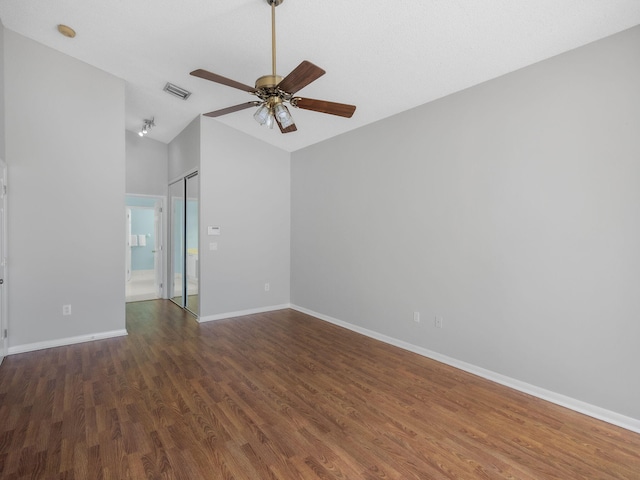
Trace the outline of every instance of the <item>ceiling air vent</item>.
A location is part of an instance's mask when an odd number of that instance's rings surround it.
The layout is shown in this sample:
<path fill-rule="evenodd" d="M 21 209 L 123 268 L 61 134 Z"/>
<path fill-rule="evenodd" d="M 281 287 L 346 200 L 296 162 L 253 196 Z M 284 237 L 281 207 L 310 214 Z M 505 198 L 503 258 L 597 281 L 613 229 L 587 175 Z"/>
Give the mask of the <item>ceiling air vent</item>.
<path fill-rule="evenodd" d="M 171 83 L 167 82 L 163 90 L 183 100 L 187 100 L 192 93 L 188 91 Z"/>

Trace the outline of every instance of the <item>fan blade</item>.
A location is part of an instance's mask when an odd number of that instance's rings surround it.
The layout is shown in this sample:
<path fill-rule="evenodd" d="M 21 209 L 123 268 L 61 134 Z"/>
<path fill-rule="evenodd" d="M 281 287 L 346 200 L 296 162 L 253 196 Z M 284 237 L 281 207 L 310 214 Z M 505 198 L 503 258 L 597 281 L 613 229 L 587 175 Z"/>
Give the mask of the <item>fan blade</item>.
<path fill-rule="evenodd" d="M 231 113 L 248 108 L 257 106 L 257 102 L 248 102 L 241 104 L 237 105 L 214 111 L 203 114 L 205 116 L 212 117 L 216 117 Z"/>
<path fill-rule="evenodd" d="M 295 123 L 294 123 L 288 127 L 284 128 L 282 126 L 280 122 L 276 116 L 276 123 L 277 123 L 280 130 L 283 134 L 292 132 L 297 131 L 297 127 L 296 127 Z"/>
<path fill-rule="evenodd" d="M 255 88 L 213 73 L 202 69 L 198 69 L 189 73 L 193 76 L 199 77 L 205 79 L 224 85 L 251 93 L 255 92 L 257 90 Z"/>
<path fill-rule="evenodd" d="M 293 94 L 314 81 L 326 73 L 323 69 L 305 60 L 288 75 L 278 84 L 278 88 L 286 93 Z"/>
<path fill-rule="evenodd" d="M 320 112 L 344 117 L 351 118 L 356 109 L 356 106 L 352 105 L 305 98 L 297 98 L 292 100 L 291 104 L 298 108 Z"/>

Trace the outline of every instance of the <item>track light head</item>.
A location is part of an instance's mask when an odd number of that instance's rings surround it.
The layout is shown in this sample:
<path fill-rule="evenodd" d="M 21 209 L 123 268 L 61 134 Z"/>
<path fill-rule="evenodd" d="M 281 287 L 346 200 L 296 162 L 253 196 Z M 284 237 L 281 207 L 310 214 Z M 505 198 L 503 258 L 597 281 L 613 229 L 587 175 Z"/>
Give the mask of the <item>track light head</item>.
<path fill-rule="evenodd" d="M 143 137 L 145 135 L 150 131 L 152 127 L 155 127 L 154 118 L 150 119 L 144 119 L 143 122 L 144 122 L 142 127 L 139 133 L 139 136 Z"/>

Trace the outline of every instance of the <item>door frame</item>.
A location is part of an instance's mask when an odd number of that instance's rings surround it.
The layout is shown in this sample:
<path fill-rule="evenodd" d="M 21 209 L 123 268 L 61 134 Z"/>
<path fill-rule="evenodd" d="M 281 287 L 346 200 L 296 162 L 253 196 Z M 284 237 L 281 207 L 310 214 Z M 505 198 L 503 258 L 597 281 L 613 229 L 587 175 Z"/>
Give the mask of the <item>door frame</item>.
<path fill-rule="evenodd" d="M 7 261 L 7 178 L 7 163 L 2 159 L 0 159 L 0 279 L 2 279 L 0 286 L 0 362 L 1 364 L 8 352 L 8 306 L 7 283 L 8 274 Z"/>
<path fill-rule="evenodd" d="M 166 196 L 127 193 L 125 197 L 131 197 L 143 199 L 150 199 L 154 200 L 153 206 L 148 206 L 144 208 L 154 209 L 154 230 L 156 245 L 156 251 L 154 257 L 155 285 L 156 291 L 158 298 L 167 298 L 166 278 L 167 278 L 165 255 L 166 235 L 166 215 L 165 210 Z M 135 205 L 131 206 L 125 201 L 125 206 L 126 210 L 137 208 Z M 129 238 L 126 238 L 126 250 L 130 251 Z M 125 282 L 126 276 L 128 265 L 125 265 Z M 129 218 L 124 219 L 129 223 Z"/>

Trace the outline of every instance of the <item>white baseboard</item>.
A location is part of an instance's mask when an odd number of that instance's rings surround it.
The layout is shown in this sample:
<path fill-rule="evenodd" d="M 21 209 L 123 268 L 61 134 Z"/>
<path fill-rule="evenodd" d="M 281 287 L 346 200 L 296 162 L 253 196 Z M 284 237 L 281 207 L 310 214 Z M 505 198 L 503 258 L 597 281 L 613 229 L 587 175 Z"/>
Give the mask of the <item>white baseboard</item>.
<path fill-rule="evenodd" d="M 398 347 L 451 366 L 494 382 L 561 406 L 640 434 L 640 420 L 617 413 L 555 392 L 550 391 L 459 360 L 438 353 L 343 321 L 328 316 L 296 305 L 291 305 L 290 308 L 328 322 L 375 339 Z"/>
<path fill-rule="evenodd" d="M 29 352 L 44 349 L 70 345 L 75 344 L 128 335 L 127 331 L 124 329 L 122 330 L 118 330 L 91 334 L 74 337 L 63 338 L 54 340 L 33 343 L 14 346 L 9 347 L 8 354 L 10 355 Z"/>
<path fill-rule="evenodd" d="M 283 305 L 278 305 L 245 310 L 218 314 L 201 317 L 198 318 L 198 322 L 202 323 L 204 322 L 213 321 L 237 317 L 248 315 L 268 312 L 292 308 L 290 304 L 281 304 Z"/>

